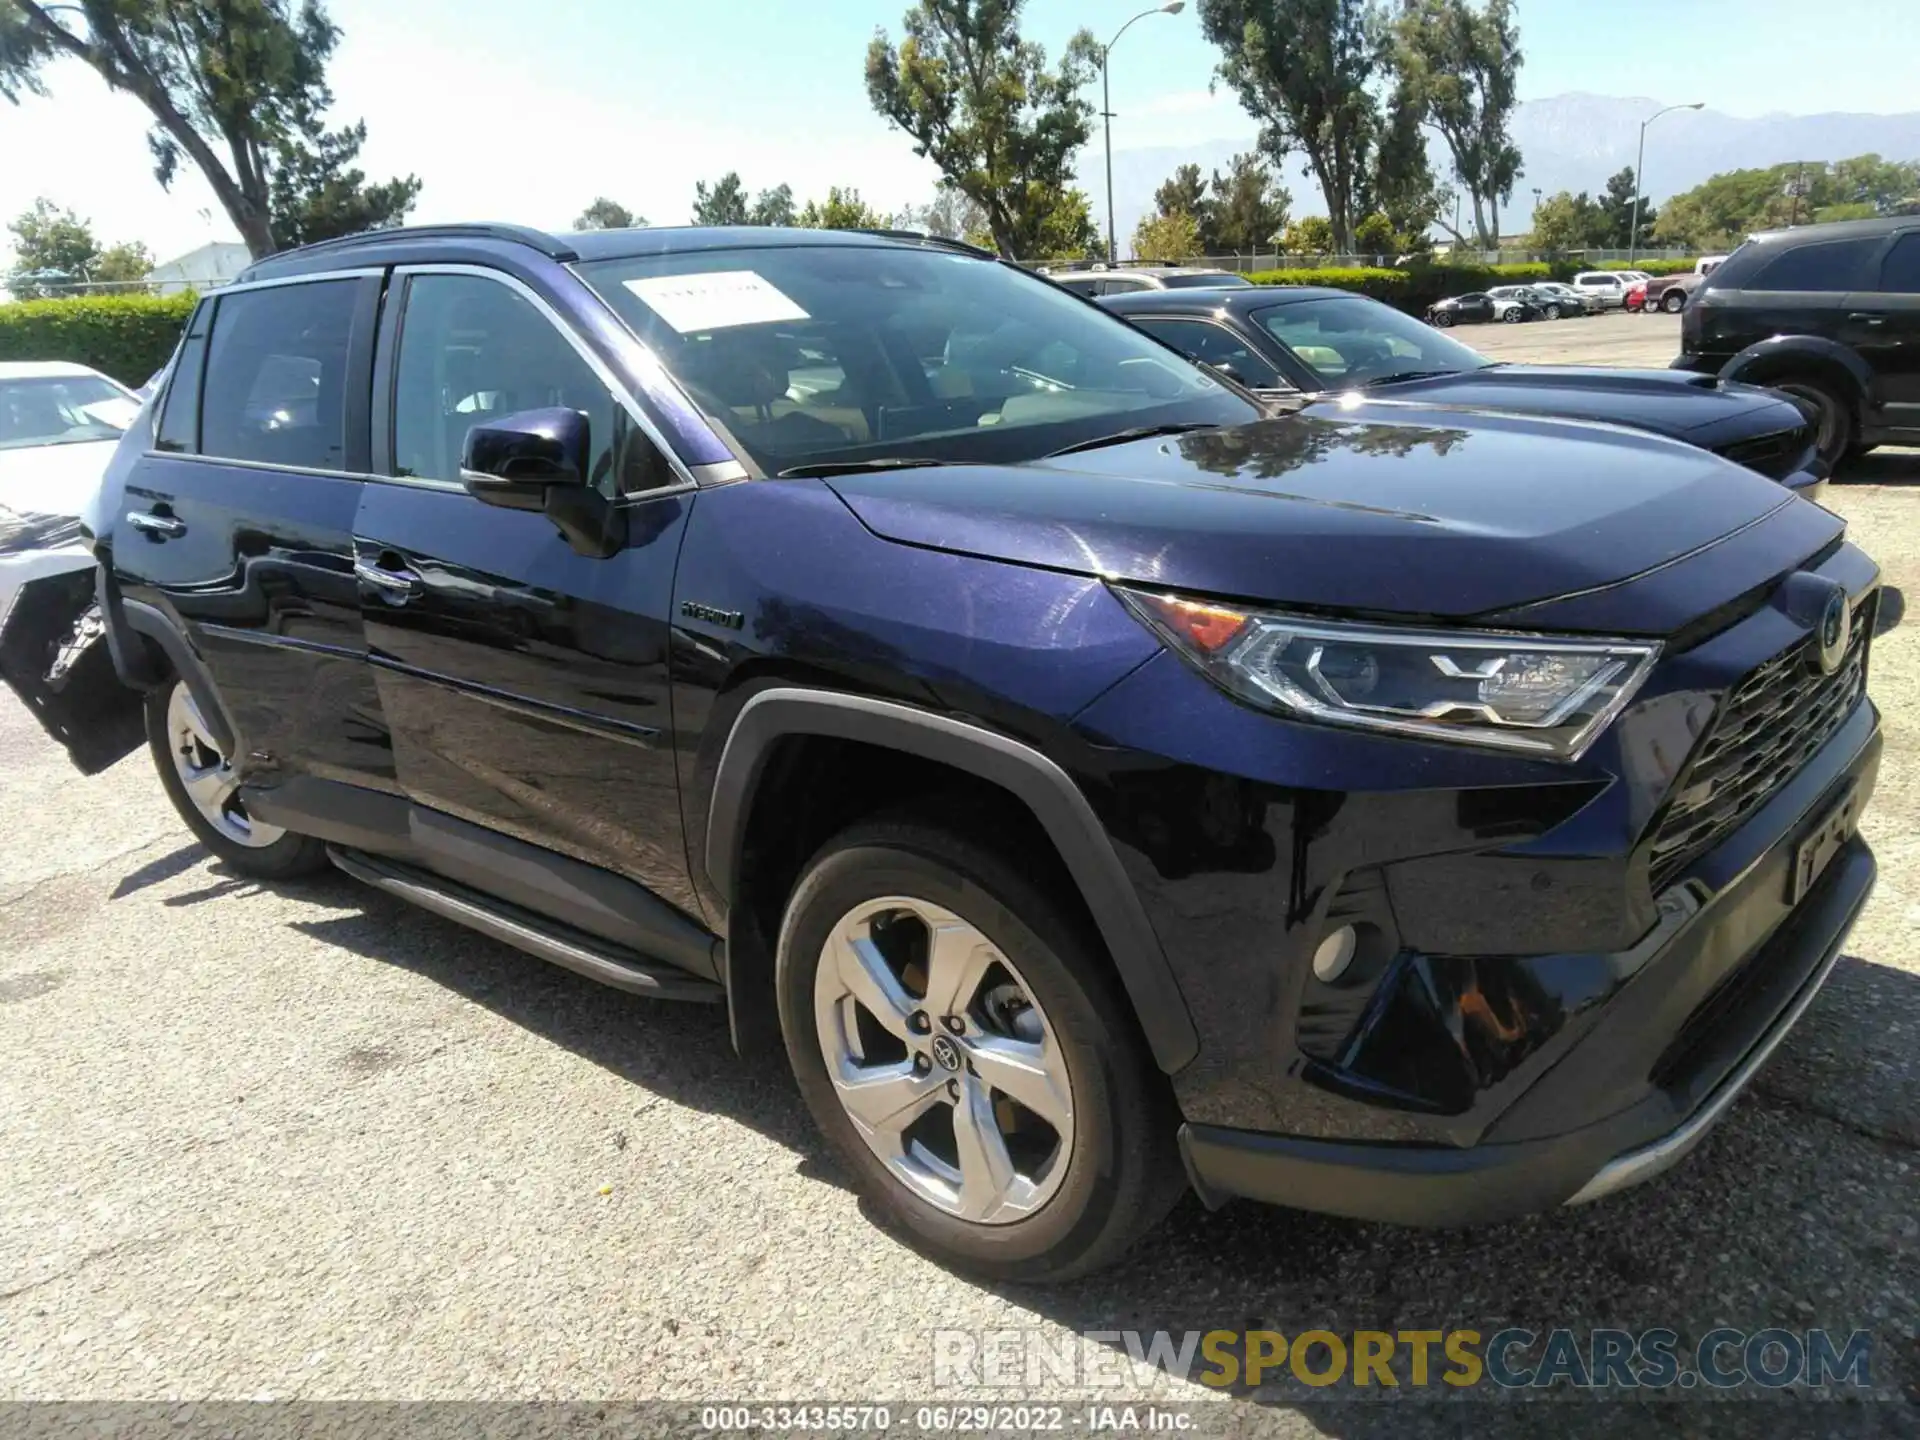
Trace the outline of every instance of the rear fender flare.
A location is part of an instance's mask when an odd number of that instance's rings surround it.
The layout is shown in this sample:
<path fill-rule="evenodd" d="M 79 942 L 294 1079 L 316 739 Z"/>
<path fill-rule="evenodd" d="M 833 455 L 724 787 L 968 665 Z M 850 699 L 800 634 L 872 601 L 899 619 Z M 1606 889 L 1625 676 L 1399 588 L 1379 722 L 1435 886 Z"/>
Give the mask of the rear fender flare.
<path fill-rule="evenodd" d="M 756 695 L 740 710 L 722 753 L 710 801 L 704 863 L 714 889 L 731 907 L 755 794 L 776 741 L 792 735 L 810 735 L 857 741 L 908 753 L 967 773 L 1003 789 L 1027 806 L 1057 848 L 1097 925 L 1158 1065 L 1168 1074 L 1179 1070 L 1197 1054 L 1198 1038 L 1187 1006 L 1147 915 L 1105 831 L 1080 789 L 1054 761 L 1027 745 L 979 725 L 889 701 L 801 688 L 772 688 Z"/>
<path fill-rule="evenodd" d="M 1836 386 L 1844 399 L 1859 416 L 1871 397 L 1872 371 L 1852 348 L 1820 336 L 1780 335 L 1755 343 L 1733 356 L 1720 371 L 1722 381 L 1769 385 L 1791 375 L 1820 376 Z"/>
<path fill-rule="evenodd" d="M 115 592 L 109 602 L 108 634 L 122 679 L 140 689 L 155 690 L 169 678 L 149 655 L 134 654 L 135 647 L 126 643 L 129 636 L 145 637 L 163 654 L 169 667 L 187 686 L 215 740 L 228 758 L 239 758 L 238 732 L 207 666 L 177 624 L 161 610 L 143 602 L 123 599 Z M 102 586 L 103 599 L 109 592 Z"/>

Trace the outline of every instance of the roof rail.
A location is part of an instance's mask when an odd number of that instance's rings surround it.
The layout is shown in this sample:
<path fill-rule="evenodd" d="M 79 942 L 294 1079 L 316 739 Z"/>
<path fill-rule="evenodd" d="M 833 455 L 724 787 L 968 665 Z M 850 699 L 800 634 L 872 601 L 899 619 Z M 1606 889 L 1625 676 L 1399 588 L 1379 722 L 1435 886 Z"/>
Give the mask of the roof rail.
<path fill-rule="evenodd" d="M 571 246 L 547 232 L 525 226 L 501 222 L 468 222 L 375 229 L 316 242 L 290 250 L 280 251 L 253 263 L 257 265 L 288 257 L 340 250 L 397 239 L 447 239 L 466 238 L 497 239 L 528 246 L 557 261 L 568 262 L 579 258 Z"/>
<path fill-rule="evenodd" d="M 961 240 L 913 230 L 888 228 L 854 227 L 851 233 L 859 233 L 885 238 L 923 243 L 987 259 L 999 259 L 994 252 Z"/>

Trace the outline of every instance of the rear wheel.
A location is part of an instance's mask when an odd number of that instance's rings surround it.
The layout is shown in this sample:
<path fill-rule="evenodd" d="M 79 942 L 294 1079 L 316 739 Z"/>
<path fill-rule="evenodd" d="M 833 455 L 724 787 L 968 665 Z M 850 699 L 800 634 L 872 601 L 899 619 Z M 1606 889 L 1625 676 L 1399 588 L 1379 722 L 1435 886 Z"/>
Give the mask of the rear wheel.
<path fill-rule="evenodd" d="M 1819 458 L 1831 469 L 1845 458 L 1854 443 L 1855 425 L 1851 405 L 1830 382 L 1808 377 L 1793 376 L 1770 382 L 1773 388 L 1791 397 L 1809 414 L 1816 431 L 1816 447 Z"/>
<path fill-rule="evenodd" d="M 777 953 L 778 1000 L 788 1053 L 809 1109 L 881 1219 L 945 1263 L 994 1278 L 1057 1282 L 1111 1262 L 1159 1219 L 1185 1187 L 1169 1097 L 1095 941 L 1014 865 L 957 833 L 907 820 L 857 826 L 828 843 L 809 864 L 789 901 Z"/>
<path fill-rule="evenodd" d="M 1543 314 L 1546 319 L 1552 321 L 1560 318 L 1561 312 L 1560 307 L 1556 304 L 1552 303 L 1548 303 L 1544 308 Z"/>
<path fill-rule="evenodd" d="M 1526 317 L 1522 308 L 1518 306 L 1508 308 L 1501 318 L 1504 323 L 1514 324 L 1523 321 Z"/>
<path fill-rule="evenodd" d="M 1684 307 L 1686 300 L 1685 292 L 1678 290 L 1670 290 L 1661 299 L 1661 308 L 1668 313 L 1679 313 Z"/>
<path fill-rule="evenodd" d="M 323 842 L 256 821 L 248 813 L 239 792 L 240 778 L 219 744 L 186 683 L 177 679 L 146 697 L 146 722 L 149 745 L 163 786 L 179 814 L 205 846 L 236 871 L 253 878 L 278 879 L 313 872 L 327 865 Z"/>

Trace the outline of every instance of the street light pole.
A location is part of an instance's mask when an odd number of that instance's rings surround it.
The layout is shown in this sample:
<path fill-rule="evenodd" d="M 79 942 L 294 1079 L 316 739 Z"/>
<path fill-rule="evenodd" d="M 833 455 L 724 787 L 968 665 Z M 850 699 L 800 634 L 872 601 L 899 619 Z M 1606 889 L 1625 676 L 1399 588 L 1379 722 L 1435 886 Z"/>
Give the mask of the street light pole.
<path fill-rule="evenodd" d="M 1153 14 L 1178 15 L 1184 8 L 1186 0 L 1172 0 L 1172 2 L 1144 11 L 1128 20 L 1101 51 L 1101 61 L 1103 105 L 1101 114 L 1104 122 L 1108 220 L 1107 231 L 1107 258 L 1109 265 L 1117 263 L 1117 250 L 1115 230 L 1115 206 L 1113 182 L 1113 154 L 1111 122 L 1114 117 L 1111 108 L 1109 62 L 1111 49 L 1134 23 Z"/>
<path fill-rule="evenodd" d="M 1634 192 L 1629 241 L 1629 269 L 1637 257 L 1637 243 L 1641 196 L 1644 189 L 1644 153 L 1646 132 L 1649 125 L 1663 115 L 1672 111 L 1685 109 L 1697 111 L 1703 108 L 1704 101 L 1667 106 L 1640 123 L 1639 142 L 1634 178 Z"/>

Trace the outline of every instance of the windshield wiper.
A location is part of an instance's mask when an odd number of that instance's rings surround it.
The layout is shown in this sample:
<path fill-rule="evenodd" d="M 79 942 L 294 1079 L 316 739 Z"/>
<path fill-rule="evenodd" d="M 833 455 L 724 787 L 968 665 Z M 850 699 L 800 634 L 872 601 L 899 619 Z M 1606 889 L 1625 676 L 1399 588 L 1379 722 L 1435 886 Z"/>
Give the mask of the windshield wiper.
<path fill-rule="evenodd" d="M 1470 372 L 1466 372 L 1456 369 L 1437 369 L 1415 370 L 1399 372 L 1373 378 L 1363 382 L 1363 389 L 1379 385 L 1433 378 L 1442 378 Z"/>
<path fill-rule="evenodd" d="M 861 460 L 849 460 L 809 463 L 786 468 L 776 472 L 775 478 L 813 478 L 852 473 L 929 467 L 952 463 L 932 458 L 895 456 Z"/>
<path fill-rule="evenodd" d="M 1221 428 L 1217 424 L 1205 422 L 1184 422 L 1128 428 L 1063 447 L 1042 457 L 1048 459 L 1145 438 Z"/>

